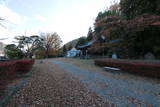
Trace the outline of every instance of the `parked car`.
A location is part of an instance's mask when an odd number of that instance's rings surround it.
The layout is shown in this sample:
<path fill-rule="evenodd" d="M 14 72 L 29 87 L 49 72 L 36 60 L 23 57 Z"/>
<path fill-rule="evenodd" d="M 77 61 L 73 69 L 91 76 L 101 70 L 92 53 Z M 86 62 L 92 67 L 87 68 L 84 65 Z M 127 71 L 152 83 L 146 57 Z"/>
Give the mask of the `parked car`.
<path fill-rule="evenodd" d="M 9 59 L 4 56 L 0 56 L 0 61 L 8 61 Z"/>

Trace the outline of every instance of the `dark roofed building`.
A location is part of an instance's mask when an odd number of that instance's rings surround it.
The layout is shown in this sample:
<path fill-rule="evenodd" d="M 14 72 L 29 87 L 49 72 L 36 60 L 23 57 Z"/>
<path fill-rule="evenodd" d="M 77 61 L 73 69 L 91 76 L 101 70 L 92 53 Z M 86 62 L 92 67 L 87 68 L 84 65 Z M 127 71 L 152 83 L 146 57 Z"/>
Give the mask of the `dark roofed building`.
<path fill-rule="evenodd" d="M 80 51 L 80 56 L 86 58 L 88 55 L 88 48 L 96 42 L 98 40 L 92 40 L 88 42 L 83 45 L 81 45 L 77 46 L 77 50 L 78 48 L 81 52 Z"/>

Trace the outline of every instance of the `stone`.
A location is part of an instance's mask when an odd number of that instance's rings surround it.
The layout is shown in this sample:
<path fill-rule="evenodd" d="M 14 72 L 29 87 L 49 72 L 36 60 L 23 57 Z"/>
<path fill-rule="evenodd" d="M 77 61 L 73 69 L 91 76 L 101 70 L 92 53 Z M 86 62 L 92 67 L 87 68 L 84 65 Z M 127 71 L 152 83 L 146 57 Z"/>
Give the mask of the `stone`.
<path fill-rule="evenodd" d="M 115 53 L 113 53 L 112 56 L 113 59 L 117 59 L 117 54 Z"/>
<path fill-rule="evenodd" d="M 40 63 L 41 64 L 44 62 L 41 60 Z"/>
<path fill-rule="evenodd" d="M 155 58 L 154 54 L 153 54 L 150 52 L 149 52 L 144 55 L 144 59 L 150 60 L 154 60 Z"/>

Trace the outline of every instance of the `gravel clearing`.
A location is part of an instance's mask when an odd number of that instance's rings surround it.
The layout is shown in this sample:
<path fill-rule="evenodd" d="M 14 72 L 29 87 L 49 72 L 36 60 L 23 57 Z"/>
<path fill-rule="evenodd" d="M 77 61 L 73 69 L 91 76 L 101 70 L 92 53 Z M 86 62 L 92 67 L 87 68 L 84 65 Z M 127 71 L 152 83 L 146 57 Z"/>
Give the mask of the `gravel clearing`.
<path fill-rule="evenodd" d="M 8 107 L 113 107 L 114 105 L 109 102 L 98 95 L 94 92 L 86 88 L 86 84 L 85 84 L 80 81 L 70 73 L 61 68 L 57 65 L 51 63 L 47 61 L 43 61 L 45 62 L 41 64 L 37 60 L 35 66 L 35 69 L 32 74 L 32 76 L 27 78 L 28 82 L 19 90 L 17 92 L 9 102 L 7 106 Z"/>
<path fill-rule="evenodd" d="M 118 79 L 103 75 L 100 73 L 85 69 L 70 63 L 58 60 L 52 60 L 53 63 L 58 65 L 60 66 L 67 71 L 71 73 L 76 77 L 79 78 L 80 81 L 88 85 L 87 86 L 87 87 L 103 97 L 104 99 L 108 100 L 114 104 L 119 107 L 159 107 L 160 103 L 160 95 L 159 97 L 160 91 L 160 85 L 159 83 L 155 83 L 144 81 L 133 79 L 124 78 L 122 79 L 120 78 Z M 123 75 L 118 75 L 121 76 Z"/>

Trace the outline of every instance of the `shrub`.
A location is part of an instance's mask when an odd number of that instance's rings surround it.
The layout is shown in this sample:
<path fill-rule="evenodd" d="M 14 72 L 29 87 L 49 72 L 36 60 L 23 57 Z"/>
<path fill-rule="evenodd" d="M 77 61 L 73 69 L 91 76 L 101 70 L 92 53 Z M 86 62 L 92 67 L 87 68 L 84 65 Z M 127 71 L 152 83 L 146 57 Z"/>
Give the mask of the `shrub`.
<path fill-rule="evenodd" d="M 27 72 L 31 69 L 33 64 L 34 64 L 34 60 L 30 59 L 23 59 L 19 60 L 11 61 L 4 62 L 0 62 L 0 76 L 8 76 L 6 77 L 14 75 L 15 73 L 15 72 L 19 71 L 20 72 Z"/>
<path fill-rule="evenodd" d="M 16 63 L 16 71 L 21 72 L 27 72 L 31 69 L 33 64 L 34 64 L 34 60 L 26 59 L 22 59 L 24 60 L 17 60 Z"/>
<path fill-rule="evenodd" d="M 147 76 L 156 77 L 160 78 L 160 64 L 158 63 L 146 63 L 143 61 L 133 61 L 123 60 L 117 59 L 119 60 L 111 59 L 97 59 L 96 61 L 95 59 L 95 64 L 99 66 L 104 66 L 117 67 L 124 71 L 126 71 L 139 74 Z"/>

